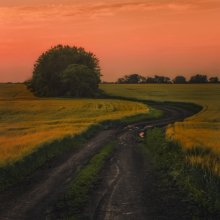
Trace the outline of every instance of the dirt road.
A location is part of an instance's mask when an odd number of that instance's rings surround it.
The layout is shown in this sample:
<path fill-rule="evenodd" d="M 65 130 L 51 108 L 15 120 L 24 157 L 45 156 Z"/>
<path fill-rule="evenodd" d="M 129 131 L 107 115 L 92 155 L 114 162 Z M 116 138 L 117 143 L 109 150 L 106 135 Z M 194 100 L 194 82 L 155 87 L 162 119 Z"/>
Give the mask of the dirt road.
<path fill-rule="evenodd" d="M 118 142 L 117 151 L 112 159 L 110 164 L 108 165 L 103 173 L 103 183 L 94 194 L 92 201 L 92 204 L 96 199 L 96 206 L 91 205 L 90 209 L 85 212 L 90 214 L 85 218 L 97 220 L 126 220 L 165 219 L 169 220 L 176 219 L 192 219 L 190 211 L 191 205 L 183 201 L 181 193 L 175 188 L 162 184 L 160 177 L 151 162 L 151 158 L 145 156 L 138 145 L 139 144 L 135 138 L 133 131 L 126 131 L 118 137 Z"/>
<path fill-rule="evenodd" d="M 97 152 L 106 143 L 113 139 L 118 140 L 118 148 L 108 168 L 108 175 L 103 178 L 102 187 L 97 190 L 96 201 L 88 212 L 89 214 L 88 219 L 155 219 L 155 215 L 161 219 L 172 219 L 170 218 L 163 218 L 167 206 L 163 204 L 158 206 L 163 199 L 161 196 L 167 194 L 161 194 L 156 176 L 150 165 L 136 147 L 136 143 L 134 138 L 138 131 L 144 130 L 153 126 L 163 126 L 174 121 L 181 120 L 187 116 L 192 115 L 192 111 L 187 111 L 176 107 L 168 106 L 164 107 L 159 104 L 157 107 L 165 111 L 164 119 L 152 120 L 148 122 L 139 123 L 128 126 L 118 131 L 118 129 L 103 131 L 87 143 L 80 151 L 49 165 L 38 171 L 18 186 L 11 189 L 1 194 L 0 201 L 1 205 L 0 210 L 0 219 L 45 219 L 47 215 L 48 209 L 66 189 L 71 179 L 77 170 L 85 164 L 88 159 Z M 185 207 L 181 202 L 180 204 L 174 199 L 175 208 L 176 207 L 184 212 L 178 212 L 184 216 L 188 212 L 183 208 Z M 171 205 L 173 201 L 168 201 Z M 159 202 L 152 203 L 156 200 Z M 170 217 L 167 213 L 166 217 Z"/>
<path fill-rule="evenodd" d="M 149 155 L 144 155 L 136 138 L 138 133 L 143 130 L 147 130 L 149 127 L 156 126 L 160 127 L 166 125 L 167 123 L 175 121 L 191 114 L 190 112 L 176 108 L 162 108 L 167 113 L 163 120 L 156 120 L 145 123 L 138 123 L 132 126 L 129 126 L 124 129 L 124 132 L 117 137 L 118 142 L 117 151 L 108 165 L 103 172 L 103 182 L 93 195 L 92 201 L 85 213 L 88 215 L 85 218 L 97 220 L 126 220 L 165 219 L 169 220 L 176 219 L 192 219 L 193 215 L 191 211 L 192 205 L 188 201 L 184 201 L 182 193 L 177 188 L 161 183 L 161 179 L 151 162 Z"/>
<path fill-rule="evenodd" d="M 0 220 L 7 219 L 37 219 L 35 220 L 45 219 L 47 208 L 64 192 L 70 181 L 73 177 L 75 172 L 81 168 L 88 160 L 91 156 L 98 152 L 101 147 L 115 136 L 116 130 L 110 130 L 106 131 L 102 131 L 95 137 L 86 144 L 80 152 L 75 152 L 71 155 L 60 160 L 53 162 L 42 169 L 39 170 L 18 186 L 14 187 L 3 193 L 1 193 L 0 202 Z"/>

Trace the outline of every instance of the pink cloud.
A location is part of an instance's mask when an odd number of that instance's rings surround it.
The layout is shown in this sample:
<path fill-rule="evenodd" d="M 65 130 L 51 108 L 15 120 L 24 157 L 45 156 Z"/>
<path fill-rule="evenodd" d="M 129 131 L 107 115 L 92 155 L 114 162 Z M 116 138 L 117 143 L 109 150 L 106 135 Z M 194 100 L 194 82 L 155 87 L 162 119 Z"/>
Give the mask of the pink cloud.
<path fill-rule="evenodd" d="M 4 7 L 0 7 L 0 15 L 1 23 L 8 22 L 15 20 L 19 22 L 27 22 L 36 21 L 41 22 L 47 20 L 52 20 L 56 18 L 64 19 L 70 19 L 70 17 L 78 19 L 79 17 L 90 18 L 94 18 L 106 16 L 114 16 L 114 14 L 122 12 L 140 11 L 149 11 L 164 10 L 178 12 L 188 10 L 215 10 L 220 7 L 220 2 L 215 0 L 211 1 L 203 0 L 186 1 L 182 1 L 174 2 L 169 0 L 167 1 L 136 1 L 113 3 L 103 3 L 73 4 L 47 4 L 27 6 Z"/>

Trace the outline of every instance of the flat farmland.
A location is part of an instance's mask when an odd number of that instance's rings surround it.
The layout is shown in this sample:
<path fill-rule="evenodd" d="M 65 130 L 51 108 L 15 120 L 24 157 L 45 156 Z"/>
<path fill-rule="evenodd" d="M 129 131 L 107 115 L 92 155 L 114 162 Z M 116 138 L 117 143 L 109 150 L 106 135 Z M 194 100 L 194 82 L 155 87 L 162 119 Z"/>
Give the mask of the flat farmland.
<path fill-rule="evenodd" d="M 115 120 L 139 114 L 145 114 L 149 112 L 149 108 L 143 104 L 134 102 L 117 100 L 89 99 L 59 99 L 55 98 L 45 99 L 39 99 L 33 96 L 26 88 L 23 84 L 0 84 L 0 164 L 1 167 L 18 160 L 31 153 L 44 143 L 59 139 L 68 136 L 73 136 L 81 133 L 87 130 L 91 126 L 107 120 Z"/>
<path fill-rule="evenodd" d="M 218 103 L 217 86 L 208 85 L 202 86 L 178 85 L 100 85 L 104 91 L 113 96 L 123 96 L 129 99 L 162 101 L 173 101 L 177 103 L 156 103 L 151 107 L 140 102 L 126 101 L 122 99 L 92 99 L 36 98 L 21 84 L 0 84 L 0 111 L 1 115 L 0 146 L 1 165 L 0 170 L 0 181 L 1 199 L 0 218 L 17 219 L 40 219 L 47 218 L 56 219 L 83 216 L 92 216 L 96 219 L 114 219 L 114 215 L 124 220 L 124 213 L 132 213 L 135 219 L 157 219 L 161 217 L 161 212 L 168 219 L 184 217 L 213 216 L 219 213 L 219 175 L 219 162 L 218 135 L 213 132 L 219 132 L 218 109 Z M 91 130 L 94 136 L 89 135 L 91 126 L 110 120 L 124 121 L 130 126 L 117 126 L 113 128 L 101 125 L 98 130 Z M 200 109 L 193 105 L 179 105 L 179 101 L 196 103 L 203 106 L 202 111 L 180 123 L 170 124 L 194 114 Z M 164 130 L 156 127 L 167 125 L 166 138 L 180 143 L 182 147 L 165 139 Z M 143 125 L 147 133 L 142 140 L 137 138 L 137 134 L 143 131 Z M 155 106 L 167 113 L 158 119 L 161 112 L 151 108 Z M 78 139 L 77 134 L 82 134 Z"/>
<path fill-rule="evenodd" d="M 188 84 L 184 85 L 162 84 L 152 84 L 132 85 L 124 84 L 118 85 L 108 84 L 104 84 L 100 86 L 104 91 L 110 95 L 130 98 L 142 100 L 165 101 L 186 102 L 191 103 L 195 103 L 202 106 L 203 110 L 199 113 L 187 119 L 183 122 L 178 122 L 168 127 L 166 133 L 168 138 L 180 143 L 183 148 L 187 150 L 198 148 L 211 150 L 211 152 L 201 156 L 201 154 L 194 155 L 189 158 L 190 161 L 195 164 L 199 164 L 220 175 L 220 165 L 219 161 L 220 149 L 220 84 Z M 213 157 L 213 153 L 216 155 Z"/>

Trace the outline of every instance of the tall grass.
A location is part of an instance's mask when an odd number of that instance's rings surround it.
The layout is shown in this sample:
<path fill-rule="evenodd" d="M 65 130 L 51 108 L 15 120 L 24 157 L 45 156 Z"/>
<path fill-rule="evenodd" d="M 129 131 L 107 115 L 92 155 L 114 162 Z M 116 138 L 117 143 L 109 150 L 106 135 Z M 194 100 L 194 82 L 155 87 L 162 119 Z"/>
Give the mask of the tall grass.
<path fill-rule="evenodd" d="M 67 151 L 78 149 L 83 146 L 84 141 L 86 137 L 90 137 L 98 130 L 111 126 L 127 123 L 146 118 L 159 116 L 158 112 L 149 108 L 145 105 L 140 103 L 134 102 L 117 100 L 91 99 L 39 99 L 35 97 L 27 90 L 23 84 L 0 84 L 0 160 L 0 190 L 3 190 L 9 186 L 19 181 L 52 158 Z"/>
<path fill-rule="evenodd" d="M 144 104 L 126 101 L 115 100 L 93 99 L 38 99 L 32 96 L 26 89 L 24 85 L 20 84 L 0 84 L 0 95 L 1 93 L 0 105 L 0 167 L 2 167 L 15 162 L 32 153 L 43 144 L 47 143 L 48 144 L 57 139 L 62 139 L 67 136 L 72 137 L 86 131 L 90 126 L 104 122 L 102 121 L 116 120 L 140 114 L 145 115 L 149 113 L 149 108 Z"/>
<path fill-rule="evenodd" d="M 203 166 L 203 163 L 198 163 L 196 166 L 190 162 L 189 157 L 191 160 L 192 156 L 200 157 L 204 157 L 209 156 L 218 160 L 216 154 L 214 154 L 210 151 L 203 148 L 196 148 L 188 150 L 184 150 L 179 144 L 175 144 L 171 142 L 166 141 L 164 132 L 160 129 L 156 128 L 148 131 L 144 141 L 147 148 L 151 153 L 156 165 L 162 172 L 167 174 L 177 186 L 187 194 L 189 199 L 194 201 L 201 207 L 200 212 L 197 217 L 204 219 L 218 219 L 220 216 L 220 177 L 214 172 L 210 172 L 211 169 Z"/>

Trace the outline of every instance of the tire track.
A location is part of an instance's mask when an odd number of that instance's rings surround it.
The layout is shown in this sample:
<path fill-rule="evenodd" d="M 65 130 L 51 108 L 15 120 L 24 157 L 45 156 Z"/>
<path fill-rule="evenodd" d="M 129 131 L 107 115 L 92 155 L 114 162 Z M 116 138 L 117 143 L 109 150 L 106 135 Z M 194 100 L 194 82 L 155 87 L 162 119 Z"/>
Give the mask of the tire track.
<path fill-rule="evenodd" d="M 133 159 L 134 154 L 136 154 L 132 146 L 134 142 L 133 137 L 130 131 L 126 131 L 118 137 L 119 146 L 117 146 L 118 150 L 115 155 L 115 157 L 111 164 L 110 168 L 108 168 L 112 170 L 116 165 L 117 169 L 115 170 L 117 178 L 112 183 L 110 186 L 103 189 L 106 193 L 105 194 L 100 201 L 98 206 L 95 211 L 95 214 L 93 218 L 98 220 L 127 219 L 133 216 L 139 216 L 135 219 L 143 219 L 142 214 L 144 211 L 141 204 L 142 200 L 140 196 L 142 188 L 140 185 L 143 182 L 135 178 L 136 174 L 137 163 L 139 160 Z M 107 177 L 106 183 L 110 183 L 112 181 L 112 175 Z M 118 161 L 115 165 L 113 161 Z"/>

